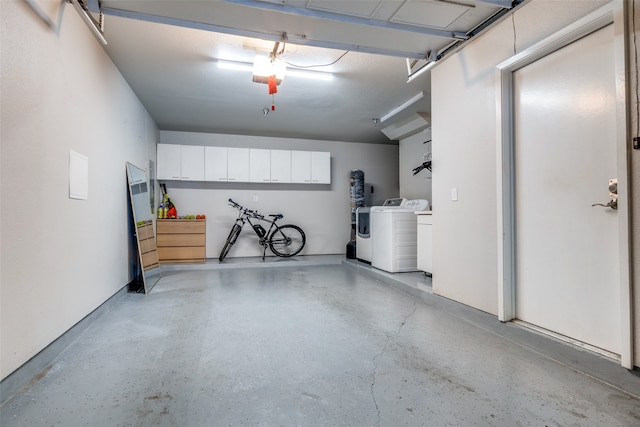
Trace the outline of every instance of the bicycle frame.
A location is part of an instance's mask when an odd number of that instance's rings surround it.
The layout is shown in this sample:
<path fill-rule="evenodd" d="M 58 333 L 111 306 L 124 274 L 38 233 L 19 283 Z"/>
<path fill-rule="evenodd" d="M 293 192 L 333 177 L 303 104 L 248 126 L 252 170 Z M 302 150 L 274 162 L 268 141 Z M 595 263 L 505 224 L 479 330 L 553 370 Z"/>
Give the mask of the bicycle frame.
<path fill-rule="evenodd" d="M 264 215 L 260 214 L 256 211 L 248 209 L 230 200 L 230 205 L 239 210 L 239 214 L 234 223 L 239 225 L 241 230 L 244 227 L 245 223 L 249 223 L 252 229 L 259 239 L 259 243 L 263 248 L 263 261 L 266 255 L 266 250 L 269 245 L 269 241 L 268 236 L 271 236 L 273 231 L 279 229 L 278 225 L 275 222 L 283 216 L 276 216 L 270 221 L 264 218 Z M 270 223 L 269 229 L 265 230 L 260 223 L 251 221 L 251 217 L 255 220 L 262 221 Z"/>

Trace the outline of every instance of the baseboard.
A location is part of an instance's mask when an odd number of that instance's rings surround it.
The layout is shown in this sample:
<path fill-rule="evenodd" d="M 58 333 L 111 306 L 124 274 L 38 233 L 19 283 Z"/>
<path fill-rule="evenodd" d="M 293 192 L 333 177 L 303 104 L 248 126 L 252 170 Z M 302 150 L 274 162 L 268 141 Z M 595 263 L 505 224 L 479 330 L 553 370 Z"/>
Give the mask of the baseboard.
<path fill-rule="evenodd" d="M 127 294 L 128 285 L 126 285 L 117 292 L 46 347 L 5 378 L 0 383 L 0 406 L 2 405 L 22 389 L 41 377 L 42 373 L 47 369 L 60 354 L 100 316 L 106 312 L 120 300 L 123 296 Z"/>

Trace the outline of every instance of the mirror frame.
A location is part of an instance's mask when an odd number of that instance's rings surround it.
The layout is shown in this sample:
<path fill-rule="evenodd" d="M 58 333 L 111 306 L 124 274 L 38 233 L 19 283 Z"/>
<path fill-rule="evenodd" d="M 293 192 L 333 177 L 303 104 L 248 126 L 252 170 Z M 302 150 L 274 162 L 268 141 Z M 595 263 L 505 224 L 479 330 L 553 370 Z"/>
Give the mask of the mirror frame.
<path fill-rule="evenodd" d="M 157 249 L 156 238 L 154 228 L 153 217 L 150 206 L 149 185 L 145 171 L 128 161 L 126 165 L 129 191 L 129 200 L 135 228 L 135 237 L 138 255 L 138 262 L 142 273 L 144 293 L 148 294 L 161 278 L 161 273 Z"/>

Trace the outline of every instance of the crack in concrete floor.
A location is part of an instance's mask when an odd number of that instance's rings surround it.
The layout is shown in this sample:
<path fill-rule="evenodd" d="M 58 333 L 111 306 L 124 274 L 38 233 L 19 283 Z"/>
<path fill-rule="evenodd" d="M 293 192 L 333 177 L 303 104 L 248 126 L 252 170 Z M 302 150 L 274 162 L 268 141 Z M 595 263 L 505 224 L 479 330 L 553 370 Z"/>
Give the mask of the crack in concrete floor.
<path fill-rule="evenodd" d="M 386 340 L 381 352 L 376 355 L 373 359 L 374 371 L 373 369 L 372 382 L 370 388 L 371 393 L 373 402 L 375 406 L 377 415 L 377 425 L 380 426 L 381 421 L 380 410 L 377 401 L 374 389 L 378 373 L 378 369 L 377 360 L 385 354 L 388 346 L 392 338 L 398 337 L 404 325 L 405 325 L 409 318 L 413 316 L 417 309 L 417 305 L 415 301 L 413 301 L 413 308 L 411 312 L 404 317 L 397 330 L 394 335 L 386 334 Z"/>

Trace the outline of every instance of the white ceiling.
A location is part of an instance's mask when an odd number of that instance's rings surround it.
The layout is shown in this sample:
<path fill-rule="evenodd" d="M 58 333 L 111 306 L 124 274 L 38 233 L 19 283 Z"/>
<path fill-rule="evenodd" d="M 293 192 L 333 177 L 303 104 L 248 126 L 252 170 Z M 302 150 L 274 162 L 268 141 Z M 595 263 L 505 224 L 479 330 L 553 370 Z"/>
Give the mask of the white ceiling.
<path fill-rule="evenodd" d="M 441 54 L 487 19 L 511 7 L 511 0 L 451 0 L 362 0 L 348 1 L 326 0 L 174 0 L 156 1 L 132 0 L 86 0 L 91 10 L 101 9 L 104 14 L 104 35 L 108 43 L 105 49 L 161 130 L 241 134 L 376 143 L 390 142 L 380 130 L 417 112 L 430 113 L 430 79 L 428 71 L 407 83 L 408 72 L 406 58 L 423 58 L 412 71 L 423 65 L 430 52 Z M 274 96 L 269 95 L 267 85 L 252 82 L 251 71 L 219 69 L 217 60 L 252 62 L 256 53 L 268 55 L 285 33 L 287 39 L 280 59 L 299 66 L 331 65 L 311 69 L 333 72 L 332 81 L 317 81 L 287 75 Z M 377 125 L 373 122 L 422 91 L 426 95 L 404 111 Z M 276 108 L 265 116 L 263 108 L 271 108 L 272 100 Z"/>

